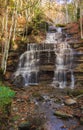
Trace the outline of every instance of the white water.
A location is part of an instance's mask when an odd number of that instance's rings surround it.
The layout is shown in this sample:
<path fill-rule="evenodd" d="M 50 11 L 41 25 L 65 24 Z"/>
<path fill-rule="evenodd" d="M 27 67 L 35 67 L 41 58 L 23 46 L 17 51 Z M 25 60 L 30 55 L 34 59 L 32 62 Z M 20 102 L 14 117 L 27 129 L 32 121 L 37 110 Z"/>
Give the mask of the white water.
<path fill-rule="evenodd" d="M 53 84 L 56 88 L 57 85 L 61 88 L 67 87 L 68 85 L 67 77 L 68 73 L 72 73 L 69 75 L 71 76 L 70 79 L 71 79 L 70 83 L 71 81 L 70 86 L 72 88 L 74 88 L 74 77 L 72 67 L 73 55 L 72 50 L 69 46 L 68 49 L 66 45 L 68 45 L 64 43 L 66 42 L 62 43 L 60 43 L 59 48 L 59 50 L 57 46 L 57 48 L 55 52 L 56 56 L 55 65 L 54 76 L 52 85 Z M 58 52 L 56 52 L 57 50 L 58 49 Z"/>
<path fill-rule="evenodd" d="M 74 76 L 72 67 L 73 65 L 73 50 L 71 49 L 69 44 L 65 41 L 61 41 L 61 39 L 58 39 L 58 42 L 56 46 L 55 53 L 56 56 L 55 63 L 54 77 L 53 79 L 52 86 L 62 88 L 68 87 L 67 86 L 73 89 L 74 87 Z M 68 74 L 69 72 L 70 74 L 70 85 L 68 80 L 68 78 L 67 80 Z M 58 36 L 60 32 L 60 36 L 61 34 L 61 30 L 60 28 L 57 34 Z M 55 35 L 55 36 L 57 40 L 56 33 Z"/>
<path fill-rule="evenodd" d="M 19 76 L 20 74 L 23 78 L 23 83 L 21 83 L 25 86 L 32 85 L 37 85 L 38 83 L 38 76 L 39 68 L 38 64 L 39 60 L 39 57 L 35 57 L 35 54 L 34 45 L 35 44 L 31 45 L 29 49 L 31 49 L 27 51 L 20 56 L 18 67 L 16 72 L 14 73 L 15 77 Z"/>
<path fill-rule="evenodd" d="M 55 39 L 55 33 L 52 33 L 48 32 L 46 36 L 45 44 L 46 43 L 56 43 L 54 42 L 58 43 L 57 42 Z"/>

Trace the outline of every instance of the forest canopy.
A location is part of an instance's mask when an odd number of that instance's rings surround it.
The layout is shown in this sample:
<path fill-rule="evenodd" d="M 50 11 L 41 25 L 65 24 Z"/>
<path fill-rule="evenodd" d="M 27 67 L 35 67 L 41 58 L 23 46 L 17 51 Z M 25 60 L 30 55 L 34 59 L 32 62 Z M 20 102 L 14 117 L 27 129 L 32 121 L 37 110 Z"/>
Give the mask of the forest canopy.
<path fill-rule="evenodd" d="M 83 2 L 80 0 L 70 0 L 72 1 L 66 0 L 28 0 L 5 0 L 1 0 L 0 3 L 0 37 L 2 52 L 0 53 L 3 53 L 1 65 L 1 68 L 5 74 L 6 70 L 7 62 L 9 49 L 12 47 L 16 40 L 17 39 L 21 36 L 23 40 L 23 38 L 21 34 L 24 36 L 28 34 L 30 33 L 28 32 L 34 32 L 32 33 L 38 34 L 39 31 L 41 27 L 44 27 L 44 31 L 45 31 L 47 27 L 41 25 L 41 23 L 45 24 L 46 22 L 49 23 L 56 25 L 57 24 L 66 24 L 72 22 L 78 21 L 80 19 L 81 38 L 83 38 L 82 26 L 83 8 Z"/>

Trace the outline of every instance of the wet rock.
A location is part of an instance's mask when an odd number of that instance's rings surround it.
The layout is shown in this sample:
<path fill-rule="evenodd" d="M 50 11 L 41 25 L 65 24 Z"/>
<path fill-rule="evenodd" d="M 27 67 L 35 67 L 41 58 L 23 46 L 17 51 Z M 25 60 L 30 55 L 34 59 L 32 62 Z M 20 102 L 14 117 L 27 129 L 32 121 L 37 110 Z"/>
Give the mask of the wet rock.
<path fill-rule="evenodd" d="M 72 99 L 66 99 L 64 103 L 67 105 L 73 105 L 77 103 L 76 100 Z"/>
<path fill-rule="evenodd" d="M 83 117 L 80 118 L 80 122 L 83 126 Z"/>
<path fill-rule="evenodd" d="M 20 124 L 20 127 L 19 125 L 18 130 L 30 130 L 30 124 L 31 123 L 28 122 Z"/>
<path fill-rule="evenodd" d="M 72 118 L 74 116 L 65 112 L 61 111 L 57 110 L 59 111 L 57 111 L 53 114 L 62 118 Z"/>
<path fill-rule="evenodd" d="M 21 87 L 24 85 L 24 80 L 22 75 L 18 75 L 18 76 L 13 75 L 12 79 L 12 83 L 18 87 L 20 88 Z"/>
<path fill-rule="evenodd" d="M 43 97 L 45 101 L 50 101 L 50 97 L 46 95 L 43 96 Z"/>
<path fill-rule="evenodd" d="M 49 31 L 57 32 L 57 28 L 53 26 L 49 26 Z"/>

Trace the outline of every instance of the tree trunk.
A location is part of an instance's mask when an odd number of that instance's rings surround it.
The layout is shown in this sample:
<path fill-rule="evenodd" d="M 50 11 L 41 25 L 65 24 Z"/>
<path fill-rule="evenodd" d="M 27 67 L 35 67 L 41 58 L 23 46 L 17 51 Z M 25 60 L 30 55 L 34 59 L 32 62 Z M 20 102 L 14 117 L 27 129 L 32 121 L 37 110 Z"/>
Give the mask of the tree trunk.
<path fill-rule="evenodd" d="M 65 0 L 65 5 L 66 17 L 66 23 L 68 23 L 69 22 L 68 13 L 67 1 L 68 0 Z"/>
<path fill-rule="evenodd" d="M 3 74 L 5 74 L 6 71 L 6 68 L 7 68 L 7 59 L 8 59 L 9 47 L 10 45 L 11 36 L 12 36 L 13 24 L 14 24 L 14 15 L 12 15 L 12 23 L 10 28 L 10 31 L 8 32 L 8 9 L 7 9 L 7 16 L 6 16 L 6 39 L 5 39 L 4 53 L 3 53 L 3 57 L 2 57 L 2 64 L 1 64 L 1 67 L 3 71 Z M 9 33 L 9 34 L 8 34 Z"/>
<path fill-rule="evenodd" d="M 81 35 L 81 39 L 83 39 L 83 13 L 82 15 L 83 11 L 81 7 L 80 8 L 80 25 Z"/>

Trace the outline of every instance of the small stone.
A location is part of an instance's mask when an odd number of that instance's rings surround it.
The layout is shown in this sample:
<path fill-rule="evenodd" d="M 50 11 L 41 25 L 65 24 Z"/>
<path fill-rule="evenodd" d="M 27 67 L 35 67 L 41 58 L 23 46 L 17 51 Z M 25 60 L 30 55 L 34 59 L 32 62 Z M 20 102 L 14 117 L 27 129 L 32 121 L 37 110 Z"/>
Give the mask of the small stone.
<path fill-rule="evenodd" d="M 24 102 L 24 99 L 17 99 L 17 102 Z"/>
<path fill-rule="evenodd" d="M 72 105 L 77 103 L 76 100 L 72 99 L 66 99 L 64 103 L 67 105 Z"/>
<path fill-rule="evenodd" d="M 50 97 L 45 95 L 44 94 L 43 99 L 46 101 L 50 101 Z"/>
<path fill-rule="evenodd" d="M 17 102 L 21 102 L 21 99 L 17 99 Z"/>
<path fill-rule="evenodd" d="M 18 108 L 14 107 L 13 110 L 14 111 L 18 111 Z"/>
<path fill-rule="evenodd" d="M 18 121 L 13 122 L 17 125 Z"/>
<path fill-rule="evenodd" d="M 23 121 L 26 119 L 24 118 L 20 119 Z"/>
<path fill-rule="evenodd" d="M 64 103 L 62 103 L 61 106 L 64 106 Z"/>

